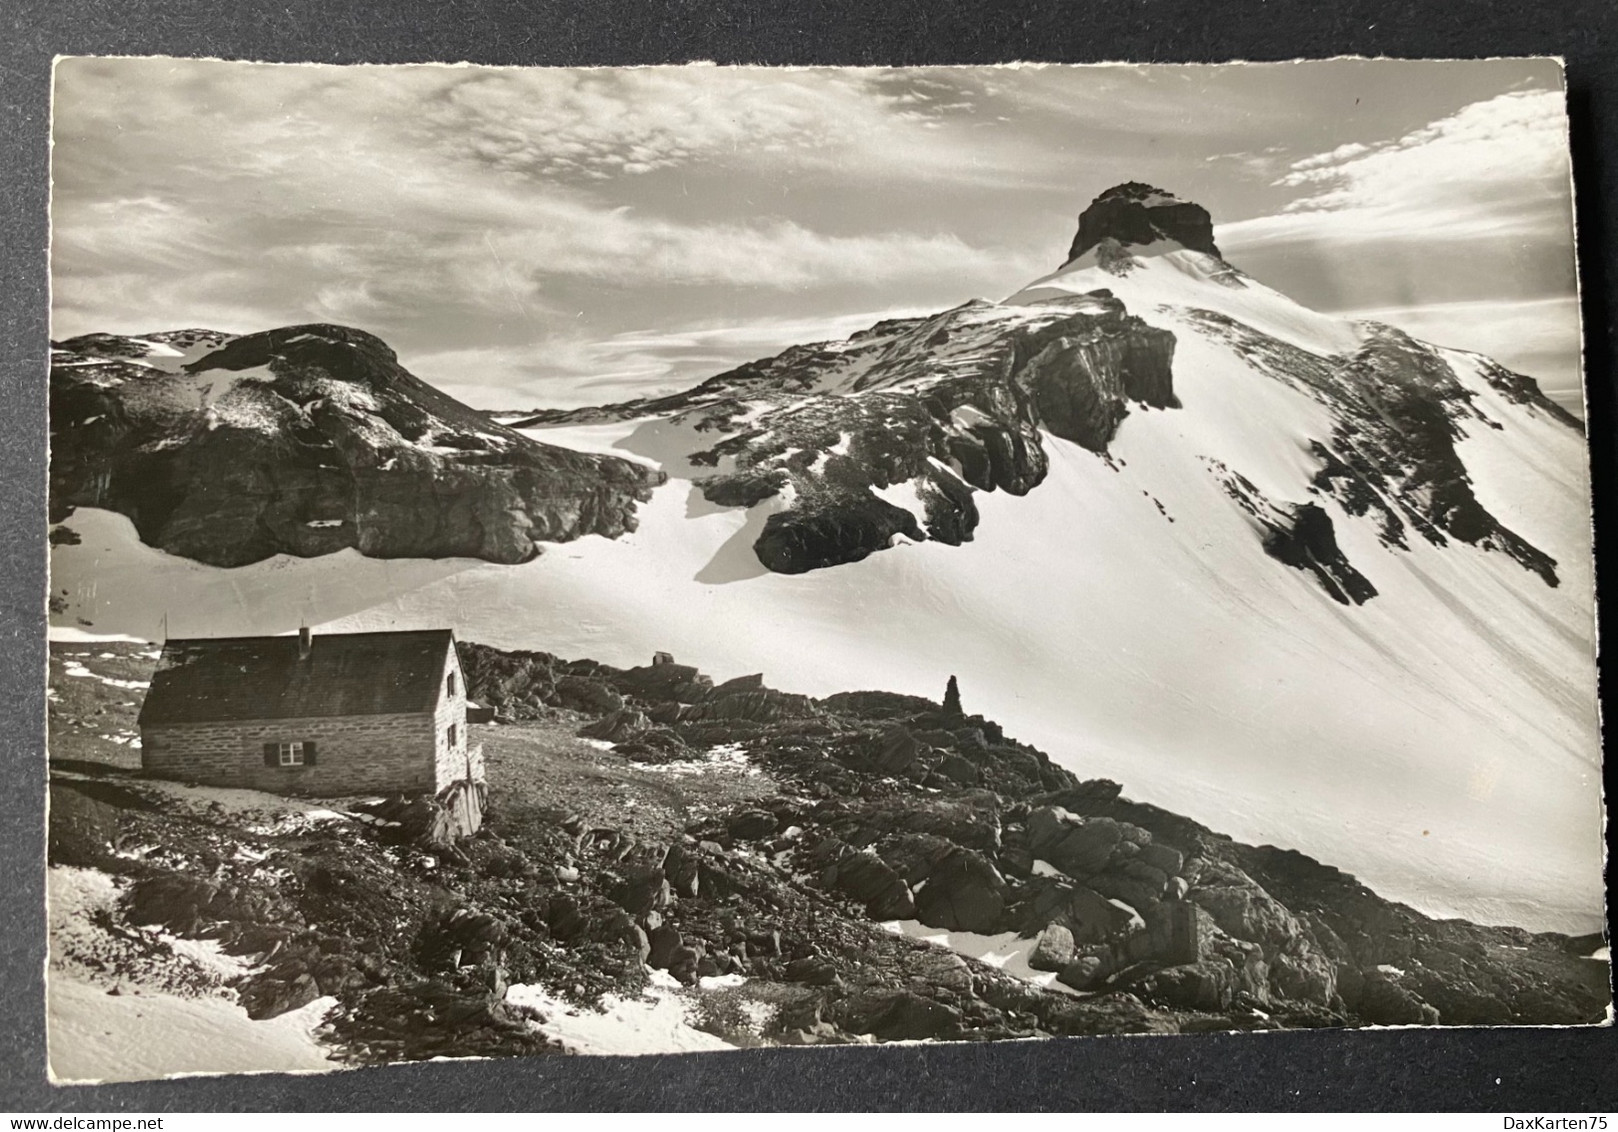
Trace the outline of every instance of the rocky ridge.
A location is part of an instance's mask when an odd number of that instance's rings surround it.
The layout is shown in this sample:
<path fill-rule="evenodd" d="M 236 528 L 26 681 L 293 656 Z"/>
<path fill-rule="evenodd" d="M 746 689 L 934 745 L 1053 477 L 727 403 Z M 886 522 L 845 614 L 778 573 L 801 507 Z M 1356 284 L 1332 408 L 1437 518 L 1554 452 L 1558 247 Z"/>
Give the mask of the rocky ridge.
<path fill-rule="evenodd" d="M 720 506 L 772 507 L 753 546 L 761 564 L 778 573 L 799 573 L 856 561 L 905 539 L 958 545 L 971 539 L 978 520 L 974 490 L 1026 494 L 1045 478 L 1044 432 L 1102 455 L 1128 412 L 1177 407 L 1172 378 L 1173 334 L 1146 325 L 1103 288 L 1023 310 L 976 301 L 929 318 L 885 322 L 844 342 L 801 347 L 718 376 L 678 396 L 564 413 L 537 413 L 512 422 L 513 427 L 662 415 L 673 425 L 716 438 L 687 457 L 704 498 Z"/>
<path fill-rule="evenodd" d="M 501 563 L 518 563 L 538 555 L 542 541 L 568 541 L 590 533 L 613 537 L 635 528 L 635 506 L 662 477 L 633 462 L 546 445 L 506 429 L 408 373 L 383 341 L 358 330 L 316 323 L 243 336 L 194 329 L 133 337 L 88 335 L 52 345 L 50 511 L 54 522 L 85 505 L 127 514 L 144 543 L 212 565 L 237 566 L 283 553 L 309 558 L 351 547 L 371 557 L 474 557 Z"/>
<path fill-rule="evenodd" d="M 1134 181 L 1108 190 L 1085 209 L 1065 267 L 1002 303 L 974 301 L 936 316 L 880 323 L 845 340 L 799 346 L 717 376 L 683 393 L 595 408 L 511 415 L 516 429 L 631 419 L 685 438 L 681 467 L 711 505 L 758 509 L 752 546 L 760 564 L 775 572 L 797 573 L 849 563 L 903 542 L 965 543 L 979 524 L 976 492 L 1028 493 L 1047 476 L 1046 435 L 1080 445 L 1118 470 L 1110 446 L 1129 413 L 1180 409 L 1173 371 L 1179 336 L 1205 337 L 1236 355 L 1254 373 L 1307 395 L 1325 409 L 1331 424 L 1305 441 L 1317 470 L 1273 499 L 1215 445 L 1197 457 L 1251 526 L 1258 546 L 1284 566 L 1307 572 L 1337 602 L 1359 605 L 1378 596 L 1376 587 L 1341 548 L 1327 500 L 1376 525 L 1383 546 L 1408 550 L 1410 532 L 1438 546 L 1453 540 L 1505 555 L 1553 586 L 1560 581 L 1554 558 L 1508 527 L 1479 500 L 1457 448 L 1469 423 L 1502 430 L 1457 375 L 1445 352 L 1382 324 L 1332 322 L 1332 346 L 1311 349 L 1195 301 L 1224 292 L 1249 292 L 1254 312 L 1280 311 L 1280 320 L 1329 321 L 1254 283 L 1221 257 L 1206 209 Z M 1514 405 L 1574 430 L 1581 425 L 1527 378 L 1477 356 L 1485 382 Z"/>
<path fill-rule="evenodd" d="M 1216 312 L 1196 309 L 1189 316 L 1211 336 L 1228 344 L 1258 370 L 1332 408 L 1335 418 L 1332 436 L 1311 443 L 1320 466 L 1310 487 L 1319 494 L 1335 498 L 1351 515 L 1371 517 L 1383 545 L 1406 549 L 1411 532 L 1440 547 L 1450 538 L 1506 555 L 1553 586 L 1559 584 L 1555 560 L 1503 524 L 1476 497 L 1471 478 L 1457 451 L 1463 420 L 1497 430 L 1507 427 L 1482 411 L 1439 351 L 1386 324 L 1368 324 L 1364 346 L 1350 355 L 1324 358 L 1260 333 Z M 1484 379 L 1512 403 L 1527 406 L 1571 429 L 1583 431 L 1579 420 L 1545 396 L 1533 380 L 1478 356 Z"/>

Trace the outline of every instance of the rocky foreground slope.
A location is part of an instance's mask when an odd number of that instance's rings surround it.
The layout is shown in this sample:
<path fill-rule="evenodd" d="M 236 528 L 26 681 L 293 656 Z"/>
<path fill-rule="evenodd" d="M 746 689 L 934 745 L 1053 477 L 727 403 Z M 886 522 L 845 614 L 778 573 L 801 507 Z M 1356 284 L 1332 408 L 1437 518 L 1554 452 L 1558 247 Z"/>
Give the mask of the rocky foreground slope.
<path fill-rule="evenodd" d="M 686 1023 L 734 1045 L 1011 1037 L 1388 1024 L 1600 1023 L 1610 1002 L 1606 964 L 1587 958 L 1601 941 L 1433 919 L 1379 897 L 1350 876 L 1295 852 L 1236 843 L 1186 818 L 1126 799 L 1115 782 L 1081 779 L 958 704 L 868 690 L 815 699 L 772 691 L 759 676 L 715 683 L 671 658 L 634 669 L 463 645 L 470 693 L 496 706 L 505 723 L 478 731 L 491 753 L 489 822 L 477 837 L 453 847 L 418 841 L 430 815 L 419 801 L 334 802 L 322 821 L 246 819 L 239 803 L 116 773 L 95 752 L 114 749 L 138 659 L 121 653 L 58 655 L 59 664 L 114 664 L 123 677 L 57 681 L 71 695 L 53 704 L 52 862 L 114 873 L 124 895 L 106 928 L 125 941 L 98 958 L 104 977 L 164 961 L 165 939 L 213 939 L 247 966 L 233 990 L 253 1018 L 275 1017 L 330 996 L 322 1038 L 340 1063 L 557 1051 L 564 1004 L 624 1003 L 652 985 L 684 985 Z M 552 736 L 574 729 L 597 745 L 598 765 L 570 772 L 544 754 Z M 654 783 L 639 799 L 623 795 L 633 781 Z"/>
<path fill-rule="evenodd" d="M 633 531 L 635 506 L 662 477 L 631 461 L 557 448 L 511 432 L 411 375 L 382 341 L 354 329 L 314 323 L 237 337 L 199 329 L 129 337 L 96 333 L 52 345 L 50 506 L 53 522 L 86 505 L 127 514 L 146 544 L 212 565 L 237 566 L 281 553 L 310 558 L 351 547 L 370 557 L 473 557 L 501 563 L 522 563 L 539 553 L 538 543 Z"/>

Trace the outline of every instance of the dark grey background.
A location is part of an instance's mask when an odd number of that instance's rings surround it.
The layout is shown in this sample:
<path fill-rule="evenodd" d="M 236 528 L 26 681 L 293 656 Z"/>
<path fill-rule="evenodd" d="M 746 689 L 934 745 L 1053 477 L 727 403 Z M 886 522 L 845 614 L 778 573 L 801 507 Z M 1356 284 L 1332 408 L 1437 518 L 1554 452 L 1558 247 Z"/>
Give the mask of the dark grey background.
<path fill-rule="evenodd" d="M 4 682 L 0 684 L 0 906 L 7 915 L 0 955 L 0 1111 L 509 1109 L 513 1108 L 1392 1109 L 1536 1112 L 1618 1110 L 1618 1035 L 1612 1030 L 1457 1030 L 1075 1039 L 1005 1045 L 763 1051 L 635 1059 L 581 1058 L 399 1067 L 312 1077 L 215 1078 L 101 1087 L 52 1088 L 45 1081 L 43 1019 L 43 780 L 47 275 L 46 270 L 49 64 L 54 54 L 170 54 L 319 62 L 466 61 L 508 64 L 628 64 L 711 59 L 721 63 L 926 64 L 1043 60 L 1213 61 L 1354 55 L 1421 57 L 1556 54 L 1566 57 L 1574 145 L 1599 563 L 1614 553 L 1614 282 L 1618 272 L 1618 6 L 1612 1 L 1437 0 L 1341 3 L 1269 0 L 1062 0 L 953 3 L 948 0 L 659 0 L 524 4 L 500 0 L 363 5 L 312 0 L 211 4 L 145 0 L 108 4 L 68 0 L 0 0 L 0 99 L 4 103 L 0 222 L 0 376 L 6 399 L 0 455 L 0 552 Z M 1603 706 L 1611 717 L 1612 681 L 1604 664 Z M 1618 571 L 1600 569 L 1599 585 L 1618 584 Z M 1603 637 L 1618 628 L 1604 610 Z"/>

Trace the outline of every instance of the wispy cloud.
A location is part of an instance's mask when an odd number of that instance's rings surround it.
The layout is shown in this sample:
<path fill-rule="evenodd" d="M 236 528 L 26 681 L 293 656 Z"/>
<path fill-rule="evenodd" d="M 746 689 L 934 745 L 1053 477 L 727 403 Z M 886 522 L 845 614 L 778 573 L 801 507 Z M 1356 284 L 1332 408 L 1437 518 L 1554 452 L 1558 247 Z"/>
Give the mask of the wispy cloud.
<path fill-rule="evenodd" d="M 386 331 L 430 318 L 448 326 L 541 321 L 564 310 L 581 284 L 643 293 L 655 288 L 724 287 L 793 292 L 1019 272 L 1031 265 L 1000 249 L 977 247 L 955 232 L 899 227 L 830 230 L 770 212 L 768 202 L 714 216 L 666 211 L 670 188 L 638 199 L 594 187 L 699 162 L 710 179 L 731 165 L 771 163 L 778 179 L 798 152 L 826 164 L 881 146 L 902 157 L 918 122 L 937 118 L 942 94 L 875 79 L 879 72 L 825 73 L 698 69 L 491 71 L 455 68 L 295 68 L 156 60 L 64 62 L 58 103 L 54 243 L 58 333 L 106 326 L 110 311 L 124 323 L 161 324 L 171 319 L 344 320 Z"/>
<path fill-rule="evenodd" d="M 1341 241 L 1357 243 L 1408 237 L 1426 242 L 1501 237 L 1565 237 L 1570 223 L 1565 109 L 1561 92 L 1525 89 L 1472 103 L 1451 115 L 1395 139 L 1376 144 L 1350 143 L 1294 161 L 1275 184 L 1301 193 L 1276 214 L 1225 225 L 1219 229 L 1220 245 L 1234 249 L 1267 243 Z"/>

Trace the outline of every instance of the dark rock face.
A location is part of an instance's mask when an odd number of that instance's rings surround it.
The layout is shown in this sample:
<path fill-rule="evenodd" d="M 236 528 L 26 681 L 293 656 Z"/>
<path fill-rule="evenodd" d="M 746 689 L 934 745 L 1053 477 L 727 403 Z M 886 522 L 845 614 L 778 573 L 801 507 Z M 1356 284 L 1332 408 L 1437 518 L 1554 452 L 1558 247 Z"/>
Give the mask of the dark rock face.
<path fill-rule="evenodd" d="M 1286 565 L 1313 572 L 1323 587 L 1334 599 L 1345 604 L 1362 604 L 1378 594 L 1374 585 L 1349 562 L 1338 546 L 1332 521 L 1329 515 L 1315 503 L 1305 503 L 1292 509 L 1287 524 L 1274 526 L 1264 539 L 1265 552 Z"/>
<path fill-rule="evenodd" d="M 892 544 L 894 536 L 902 534 L 916 542 L 926 539 L 913 513 L 870 495 L 851 495 L 830 506 L 806 514 L 779 512 L 770 516 L 753 548 L 761 563 L 773 571 L 790 575 L 856 561 Z"/>
<path fill-rule="evenodd" d="M 645 500 L 662 475 L 613 457 L 578 453 L 531 441 L 448 397 L 403 369 L 385 343 L 361 331 L 317 323 L 235 338 L 198 331 L 151 335 L 140 341 L 97 335 L 69 340 L 54 347 L 51 383 L 51 517 L 57 522 L 79 506 L 103 507 L 128 515 L 146 544 L 214 565 L 238 566 L 281 553 L 309 557 L 352 547 L 371 557 L 472 557 L 509 564 L 533 558 L 543 541 L 566 541 L 591 533 L 612 537 L 634 528 L 636 502 Z"/>
<path fill-rule="evenodd" d="M 537 412 L 516 425 L 658 416 L 723 438 L 690 456 L 695 481 L 710 504 L 749 508 L 775 499 L 752 548 L 761 563 L 776 573 L 800 573 L 855 562 L 902 541 L 970 542 L 980 519 L 973 493 L 1000 490 L 1020 496 L 1040 485 L 1048 470 L 1042 430 L 1103 455 L 1130 407 L 1177 409 L 1172 373 L 1175 336 L 1132 316 L 1109 290 L 1052 299 L 1032 306 L 1002 306 L 977 300 L 933 317 L 885 321 L 842 342 L 801 346 L 719 375 L 681 394 L 590 409 Z"/>
<path fill-rule="evenodd" d="M 1006 904 L 1006 885 L 1004 879 L 985 857 L 970 850 L 960 850 L 945 858 L 928 876 L 926 886 L 916 900 L 916 915 L 924 924 L 945 929 L 990 934 L 1000 931 Z"/>
<path fill-rule="evenodd" d="M 1146 245 L 1158 240 L 1173 240 L 1187 248 L 1218 257 L 1220 253 L 1214 241 L 1211 216 L 1204 208 L 1143 183 L 1131 182 L 1113 187 L 1100 195 L 1081 213 L 1078 230 L 1065 262 L 1071 262 L 1109 238 L 1125 245 Z"/>

